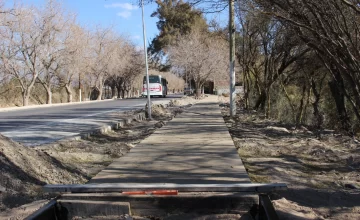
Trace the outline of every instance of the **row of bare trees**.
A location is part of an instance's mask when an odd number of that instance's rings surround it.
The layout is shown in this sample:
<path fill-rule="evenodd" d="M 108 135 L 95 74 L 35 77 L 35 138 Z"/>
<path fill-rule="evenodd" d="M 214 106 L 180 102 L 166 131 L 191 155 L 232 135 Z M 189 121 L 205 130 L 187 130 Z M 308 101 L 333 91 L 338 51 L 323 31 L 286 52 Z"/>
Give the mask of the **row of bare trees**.
<path fill-rule="evenodd" d="M 41 85 L 46 93 L 46 103 L 52 103 L 52 93 L 55 88 L 62 88 L 66 90 L 68 103 L 73 101 L 74 89 L 81 89 L 86 85 L 90 88 L 86 97 L 90 95 L 91 90 L 98 90 L 97 100 L 102 98 L 103 87 L 107 85 L 113 88 L 113 96 L 118 96 L 131 89 L 135 77 L 143 73 L 143 60 L 140 53 L 132 42 L 116 33 L 110 28 L 97 27 L 93 30 L 89 30 L 77 24 L 75 16 L 65 11 L 57 1 L 48 1 L 45 8 L 28 7 L 17 5 L 10 9 L 0 9 L 0 68 L 2 84 L 16 80 L 17 86 L 21 89 L 22 103 L 25 106 L 29 104 L 29 100 L 36 85 Z"/>

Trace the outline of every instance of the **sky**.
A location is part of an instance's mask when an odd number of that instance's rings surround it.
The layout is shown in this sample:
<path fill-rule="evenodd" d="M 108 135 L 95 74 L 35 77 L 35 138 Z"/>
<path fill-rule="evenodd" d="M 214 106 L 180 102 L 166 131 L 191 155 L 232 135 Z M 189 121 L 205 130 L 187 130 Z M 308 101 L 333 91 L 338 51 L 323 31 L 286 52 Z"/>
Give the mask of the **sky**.
<path fill-rule="evenodd" d="M 86 26 L 91 29 L 97 25 L 105 27 L 113 26 L 116 32 L 128 37 L 138 46 L 143 46 L 142 22 L 141 9 L 136 5 L 134 5 L 135 0 L 60 0 L 63 4 L 65 9 L 73 13 L 77 14 L 77 19 L 80 24 Z M 146 29 L 146 33 L 147 45 L 159 32 L 156 26 L 157 18 L 149 16 L 156 10 L 157 5 L 154 3 L 145 5 L 144 10 Z M 22 0 L 23 5 L 30 5 L 41 6 L 45 4 L 45 0 Z M 216 15 L 212 14 L 207 16 L 208 19 L 215 17 L 218 22 L 224 23 L 226 20 L 224 15 Z M 12 7 L 14 0 L 6 0 L 5 2 L 7 7 Z"/>

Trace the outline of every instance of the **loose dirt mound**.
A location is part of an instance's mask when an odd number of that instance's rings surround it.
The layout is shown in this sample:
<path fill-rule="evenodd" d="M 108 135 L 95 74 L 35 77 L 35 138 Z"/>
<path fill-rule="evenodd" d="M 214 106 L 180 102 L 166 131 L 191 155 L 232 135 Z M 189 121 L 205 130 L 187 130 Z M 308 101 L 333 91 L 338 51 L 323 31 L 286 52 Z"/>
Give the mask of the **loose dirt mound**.
<path fill-rule="evenodd" d="M 41 197 L 41 186 L 47 183 L 62 183 L 85 182 L 86 178 L 80 173 L 76 172 L 60 163 L 56 159 L 51 157 L 45 152 L 39 151 L 32 148 L 26 147 L 18 143 L 14 142 L 8 138 L 0 135 L 0 165 L 1 169 L 0 176 L 0 187 L 2 191 L 0 195 L 2 202 L 0 205 L 0 210 L 4 210 L 7 207 L 12 207 L 21 205 L 39 196 Z M 22 196 L 17 199 L 14 198 L 20 195 Z"/>
<path fill-rule="evenodd" d="M 185 96 L 180 99 L 175 99 L 170 101 L 169 106 L 185 106 L 190 104 L 190 105 L 194 104 L 199 100 L 196 100 L 196 99 L 192 97 Z"/>
<path fill-rule="evenodd" d="M 169 116 L 171 115 L 171 111 L 165 108 L 165 106 L 161 104 L 153 104 L 151 108 L 152 112 L 152 114 L 153 118 L 157 118 Z"/>

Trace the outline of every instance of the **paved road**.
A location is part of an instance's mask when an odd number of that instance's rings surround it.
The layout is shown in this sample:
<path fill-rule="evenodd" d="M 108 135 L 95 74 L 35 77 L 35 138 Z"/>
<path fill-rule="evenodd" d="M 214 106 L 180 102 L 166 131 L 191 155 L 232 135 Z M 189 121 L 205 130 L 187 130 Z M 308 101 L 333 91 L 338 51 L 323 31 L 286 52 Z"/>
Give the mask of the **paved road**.
<path fill-rule="evenodd" d="M 138 99 L 110 100 L 109 101 L 93 102 L 78 104 L 51 106 L 51 107 L 32 108 L 5 112 L 0 112 L 0 133 L 5 136 L 29 146 L 39 145 L 52 142 L 61 139 L 73 136 L 99 128 L 100 126 L 108 124 L 116 118 L 110 114 L 113 112 L 118 112 L 144 108 L 146 101 L 145 97 Z M 152 99 L 153 103 L 169 102 L 169 100 L 182 97 L 182 95 L 169 95 L 166 99 L 156 98 Z"/>

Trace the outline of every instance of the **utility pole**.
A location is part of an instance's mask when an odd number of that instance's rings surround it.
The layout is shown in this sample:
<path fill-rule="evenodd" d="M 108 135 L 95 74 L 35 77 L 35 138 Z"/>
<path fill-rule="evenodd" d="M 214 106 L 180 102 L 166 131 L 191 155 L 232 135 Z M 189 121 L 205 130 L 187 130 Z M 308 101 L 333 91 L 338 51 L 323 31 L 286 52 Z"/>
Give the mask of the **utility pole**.
<path fill-rule="evenodd" d="M 146 74 L 146 79 L 147 91 L 147 95 L 148 117 L 151 121 L 152 120 L 151 111 L 151 105 L 150 94 L 149 81 L 148 64 L 147 52 L 146 39 L 145 23 L 144 16 L 144 9 L 143 0 L 141 0 L 142 16 L 142 20 L 143 34 L 144 52 L 145 56 Z"/>
<path fill-rule="evenodd" d="M 82 96 L 81 83 L 81 72 L 79 75 L 79 102 L 82 102 Z"/>
<path fill-rule="evenodd" d="M 230 51 L 229 49 L 230 55 L 230 81 L 230 85 L 229 89 L 230 93 L 230 117 L 234 117 L 236 113 L 235 91 L 235 21 L 234 0 L 229 0 L 229 33 Z"/>

